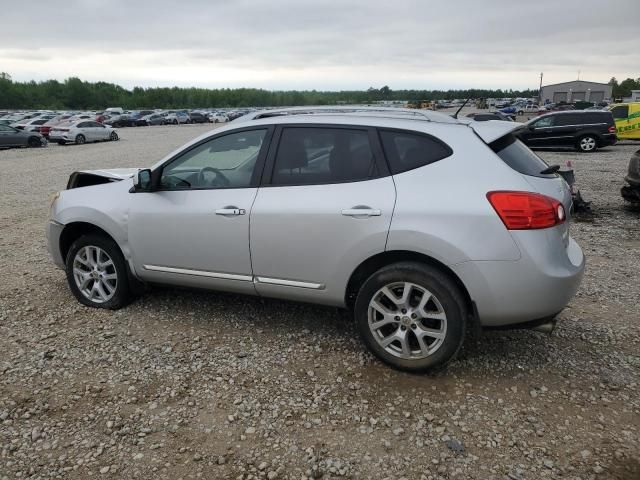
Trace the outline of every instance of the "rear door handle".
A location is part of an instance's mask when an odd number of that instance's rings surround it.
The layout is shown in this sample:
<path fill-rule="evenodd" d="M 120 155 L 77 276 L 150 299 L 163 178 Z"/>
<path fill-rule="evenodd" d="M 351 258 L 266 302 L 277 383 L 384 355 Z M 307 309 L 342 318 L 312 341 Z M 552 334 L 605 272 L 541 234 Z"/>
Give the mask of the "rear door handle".
<path fill-rule="evenodd" d="M 346 209 L 342 210 L 341 214 L 345 216 L 358 217 L 362 217 L 381 216 L 381 210 L 377 209 L 372 209 L 368 207 L 353 207 L 355 208 Z"/>
<path fill-rule="evenodd" d="M 227 207 L 215 210 L 215 214 L 217 215 L 230 216 L 235 216 L 244 215 L 246 214 L 246 210 L 235 207 Z"/>

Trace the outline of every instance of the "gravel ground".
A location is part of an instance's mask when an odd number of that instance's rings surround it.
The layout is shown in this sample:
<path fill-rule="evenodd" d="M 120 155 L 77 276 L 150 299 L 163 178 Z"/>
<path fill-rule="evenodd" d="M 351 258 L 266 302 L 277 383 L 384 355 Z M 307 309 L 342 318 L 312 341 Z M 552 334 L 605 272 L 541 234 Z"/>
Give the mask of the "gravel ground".
<path fill-rule="evenodd" d="M 364 350 L 348 317 L 333 309 L 234 295 L 155 288 L 124 310 L 114 312 L 84 308 L 70 295 L 63 273 L 49 261 L 44 236 L 49 194 L 63 188 L 70 173 L 77 169 L 148 165 L 211 126 L 184 126 L 122 129 L 120 142 L 0 152 L 0 461 L 0 479 L 27 478 L 263 479 L 309 478 L 438 479 L 640 479 L 640 281 L 640 213 L 625 210 L 619 193 L 628 160 L 638 144 L 617 145 L 592 154 L 542 152 L 550 164 L 572 160 L 583 195 L 593 202 L 594 218 L 572 224 L 572 232 L 588 256 L 588 269 L 578 295 L 561 315 L 559 327 L 551 336 L 528 331 L 486 332 L 477 344 L 469 345 L 443 375 L 419 376 L 400 373 L 383 366 Z"/>

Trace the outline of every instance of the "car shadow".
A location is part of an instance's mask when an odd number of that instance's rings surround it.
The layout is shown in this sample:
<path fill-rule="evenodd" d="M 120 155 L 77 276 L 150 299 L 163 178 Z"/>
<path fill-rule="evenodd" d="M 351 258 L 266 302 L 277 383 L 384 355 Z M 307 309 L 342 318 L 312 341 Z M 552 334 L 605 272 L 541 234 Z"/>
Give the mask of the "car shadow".
<path fill-rule="evenodd" d="M 367 357 L 370 362 L 377 362 L 368 352 L 361 341 L 352 315 L 343 309 L 284 300 L 240 295 L 222 292 L 212 292 L 160 286 L 154 286 L 129 308 L 144 311 L 157 308 L 177 322 L 185 322 L 205 331 L 214 326 L 217 334 L 259 330 L 264 335 L 280 336 L 284 333 L 291 336 L 292 347 L 300 338 L 322 338 L 324 342 L 355 350 Z M 450 370 L 457 371 L 472 370 L 477 372 L 500 371 L 504 374 L 525 369 L 542 368 L 551 362 L 549 346 L 554 341 L 552 336 L 528 330 L 507 330 L 503 331 L 483 331 L 478 338 L 468 337 L 456 360 L 450 365 Z"/>

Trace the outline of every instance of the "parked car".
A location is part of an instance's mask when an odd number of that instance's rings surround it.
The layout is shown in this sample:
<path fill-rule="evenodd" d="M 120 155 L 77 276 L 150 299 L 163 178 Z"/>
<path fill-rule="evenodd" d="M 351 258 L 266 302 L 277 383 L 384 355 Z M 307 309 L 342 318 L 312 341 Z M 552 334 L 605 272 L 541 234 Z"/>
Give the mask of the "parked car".
<path fill-rule="evenodd" d="M 633 155 L 629 163 L 627 175 L 624 177 L 628 185 L 623 186 L 621 190 L 621 194 L 625 201 L 635 208 L 640 207 L 640 149 L 633 154 Z"/>
<path fill-rule="evenodd" d="M 620 139 L 640 140 L 640 102 L 631 102 L 633 103 L 618 104 L 614 104 L 609 107 L 614 119 L 617 132 L 617 137 Z"/>
<path fill-rule="evenodd" d="M 143 116 L 138 122 L 138 125 L 144 125 L 148 126 L 153 125 L 162 125 L 166 124 L 165 116 L 160 113 L 155 113 Z"/>
<path fill-rule="evenodd" d="M 477 113 L 471 113 L 467 114 L 467 117 L 472 118 L 476 121 L 501 120 L 504 121 L 515 121 L 513 115 L 505 114 L 501 112 L 481 112 Z"/>
<path fill-rule="evenodd" d="M 208 113 L 207 117 L 210 123 L 225 123 L 229 121 L 229 118 L 225 115 L 218 112 Z"/>
<path fill-rule="evenodd" d="M 201 136 L 147 169 L 76 171 L 51 204 L 47 246 L 55 263 L 66 271 L 69 287 L 79 302 L 87 306 L 114 309 L 125 306 L 141 282 L 186 286 L 282 298 L 348 308 L 353 311 L 363 341 L 377 357 L 397 368 L 416 372 L 441 367 L 453 358 L 461 345 L 467 328 L 514 325 L 552 329 L 554 315 L 561 311 L 577 291 L 585 267 L 582 251 L 569 234 L 567 216 L 572 198 L 567 185 L 551 168 L 512 134 L 519 126 L 513 122 L 463 122 L 438 112 L 368 109 L 308 108 L 257 112 Z"/>
<path fill-rule="evenodd" d="M 51 128 L 49 132 L 49 140 L 58 142 L 61 146 L 67 143 L 83 144 L 87 142 L 106 141 L 115 141 L 119 139 L 117 132 L 112 127 L 93 121 L 82 120 L 69 123 L 57 125 Z"/>
<path fill-rule="evenodd" d="M 517 111 L 516 107 L 510 106 L 505 106 L 507 107 L 500 108 L 498 111 L 505 114 L 516 114 L 517 112 Z"/>
<path fill-rule="evenodd" d="M 524 143 L 533 148 L 543 147 L 562 148 L 573 148 L 582 152 L 592 152 L 599 148 L 616 144 L 616 129 L 612 114 L 606 111 L 561 111 L 546 114 L 529 121 L 517 134 Z"/>
<path fill-rule="evenodd" d="M 47 140 L 38 133 L 37 132 L 25 131 L 14 128 L 8 125 L 0 124 L 0 148 L 17 147 L 42 147 L 47 145 Z"/>
<path fill-rule="evenodd" d="M 73 115 L 69 114 L 64 114 L 55 117 L 51 119 L 46 122 L 41 126 L 39 131 L 44 137 L 48 139 L 50 130 L 53 127 L 60 124 L 69 122 Z"/>
<path fill-rule="evenodd" d="M 190 112 L 189 114 L 189 118 L 190 122 L 188 123 L 208 123 L 208 119 L 205 115 L 200 112 Z"/>
<path fill-rule="evenodd" d="M 47 116 L 45 117 L 36 117 L 35 119 L 25 120 L 10 125 L 16 129 L 23 130 L 29 132 L 40 132 L 41 126 L 45 124 L 52 117 Z"/>
<path fill-rule="evenodd" d="M 137 119 L 128 112 L 120 115 L 114 115 L 104 120 L 102 124 L 115 128 L 127 127 L 131 127 L 136 126 Z"/>
<path fill-rule="evenodd" d="M 165 120 L 167 124 L 186 124 L 190 123 L 190 118 L 186 111 L 180 111 L 179 112 L 175 112 L 167 114 Z"/>
<path fill-rule="evenodd" d="M 536 104 L 526 104 L 528 105 L 523 105 L 516 107 L 515 106 L 517 115 L 523 115 L 527 113 L 538 113 L 545 112 L 546 108 L 544 106 L 540 106 Z"/>
<path fill-rule="evenodd" d="M 147 126 L 146 120 L 143 120 L 143 118 L 156 112 L 152 110 L 140 110 L 138 111 L 134 111 L 129 114 L 128 118 L 132 124 L 127 126 Z"/>

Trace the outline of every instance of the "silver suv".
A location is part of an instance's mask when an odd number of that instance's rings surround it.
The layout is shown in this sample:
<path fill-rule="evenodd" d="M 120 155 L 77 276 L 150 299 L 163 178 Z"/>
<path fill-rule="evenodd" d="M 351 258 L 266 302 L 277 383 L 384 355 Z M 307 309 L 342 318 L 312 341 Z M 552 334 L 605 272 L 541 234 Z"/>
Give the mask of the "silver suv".
<path fill-rule="evenodd" d="M 514 136 L 515 122 L 459 120 L 440 113 L 397 109 L 334 108 L 330 109 L 295 109 L 255 112 L 198 138 L 146 169 L 85 171 L 72 174 L 68 186 L 53 199 L 48 227 L 48 248 L 56 264 L 65 269 L 71 291 L 83 305 L 115 309 L 125 306 L 142 284 L 167 284 L 228 291 L 343 307 L 353 311 L 361 337 L 374 355 L 397 368 L 416 372 L 441 367 L 454 357 L 470 327 L 526 326 L 548 330 L 579 287 L 584 267 L 584 254 L 569 234 L 570 191 L 565 181 Z"/>

